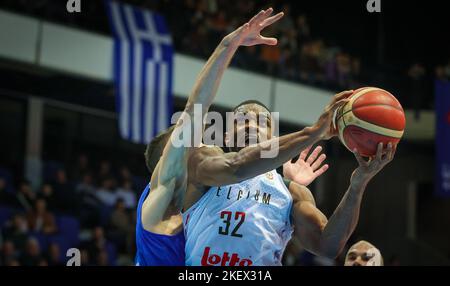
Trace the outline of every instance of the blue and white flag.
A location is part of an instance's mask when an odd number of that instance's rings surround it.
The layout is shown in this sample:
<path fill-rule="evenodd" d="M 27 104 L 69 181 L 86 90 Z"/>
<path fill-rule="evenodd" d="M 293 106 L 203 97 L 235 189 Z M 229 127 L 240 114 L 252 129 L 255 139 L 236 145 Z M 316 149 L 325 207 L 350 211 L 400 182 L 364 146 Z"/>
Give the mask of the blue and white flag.
<path fill-rule="evenodd" d="M 173 62 L 173 48 L 171 38 L 163 16 L 158 14 L 126 4 L 113 1 L 106 1 L 107 10 L 114 37 L 113 68 L 116 99 L 116 107 L 119 117 L 119 128 L 122 138 L 133 142 L 146 144 L 157 134 L 167 128 L 170 124 L 170 120 L 173 110 L 172 94 Z"/>

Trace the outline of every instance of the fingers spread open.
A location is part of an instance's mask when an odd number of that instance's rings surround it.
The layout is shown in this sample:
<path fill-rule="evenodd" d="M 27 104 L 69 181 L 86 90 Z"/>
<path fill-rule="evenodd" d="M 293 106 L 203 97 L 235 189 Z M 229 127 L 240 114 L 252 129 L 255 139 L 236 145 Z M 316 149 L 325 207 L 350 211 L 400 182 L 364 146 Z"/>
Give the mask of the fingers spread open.
<path fill-rule="evenodd" d="M 317 177 L 321 175 L 327 171 L 329 167 L 329 166 L 330 165 L 326 164 L 321 167 L 321 168 L 314 172 L 314 173 L 316 176 Z"/>
<path fill-rule="evenodd" d="M 389 142 L 387 146 L 386 156 L 386 160 L 389 161 L 390 161 L 392 156 L 393 150 L 393 146 L 391 142 Z"/>
<path fill-rule="evenodd" d="M 307 155 L 309 152 L 311 148 L 311 146 L 308 147 L 300 153 L 299 158 L 299 160 L 305 160 Z"/>
<path fill-rule="evenodd" d="M 276 45 L 277 43 L 277 39 L 275 38 L 269 38 L 261 36 L 259 40 L 260 45 L 261 44 L 272 45 Z"/>
<path fill-rule="evenodd" d="M 311 166 L 313 170 L 315 170 L 319 168 L 325 160 L 326 159 L 326 155 L 325 154 L 321 154 L 317 160 L 315 161 L 314 162 Z"/>
<path fill-rule="evenodd" d="M 258 22 L 264 14 L 265 12 L 265 10 L 261 10 L 260 12 L 253 17 L 252 17 L 248 23 L 251 25 L 252 25 Z"/>
<path fill-rule="evenodd" d="M 376 159 L 380 161 L 381 161 L 382 157 L 383 149 L 383 144 L 381 141 L 379 144 L 378 142 L 377 148 Z"/>
<path fill-rule="evenodd" d="M 322 147 L 321 146 L 317 146 L 313 151 L 309 157 L 308 156 L 307 163 L 311 165 L 317 158 L 318 157 L 320 152 L 322 151 Z"/>
<path fill-rule="evenodd" d="M 260 25 L 264 28 L 272 24 L 281 19 L 284 15 L 284 14 L 285 13 L 281 12 L 277 14 L 262 21 Z"/>

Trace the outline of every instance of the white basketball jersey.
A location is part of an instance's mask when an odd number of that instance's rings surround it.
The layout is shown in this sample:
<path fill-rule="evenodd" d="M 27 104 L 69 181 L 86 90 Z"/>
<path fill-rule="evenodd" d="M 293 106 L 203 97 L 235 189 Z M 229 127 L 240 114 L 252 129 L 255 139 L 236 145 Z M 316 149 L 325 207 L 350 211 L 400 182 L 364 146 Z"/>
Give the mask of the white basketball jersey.
<path fill-rule="evenodd" d="M 186 242 L 185 248 L 186 256 L 186 265 L 221 266 L 272 266 L 281 265 L 281 259 L 287 243 L 290 239 L 292 234 L 292 227 L 290 221 L 292 198 L 281 177 L 274 169 L 272 171 L 236 184 L 220 187 L 213 187 L 208 190 L 199 201 L 183 214 L 183 220 Z"/>

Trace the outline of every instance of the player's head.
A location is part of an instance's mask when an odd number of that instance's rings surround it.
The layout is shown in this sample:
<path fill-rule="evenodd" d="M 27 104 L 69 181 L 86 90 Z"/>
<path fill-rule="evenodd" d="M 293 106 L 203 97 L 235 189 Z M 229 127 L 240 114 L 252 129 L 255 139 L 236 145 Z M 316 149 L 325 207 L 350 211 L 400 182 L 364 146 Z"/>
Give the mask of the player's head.
<path fill-rule="evenodd" d="M 161 157 L 165 146 L 168 141 L 170 138 L 170 136 L 175 128 L 175 125 L 171 126 L 171 127 L 157 135 L 147 146 L 144 154 L 145 158 L 146 166 L 150 173 L 152 173 Z"/>
<path fill-rule="evenodd" d="M 232 110 L 233 114 L 227 121 L 227 131 L 225 135 L 225 142 L 232 150 L 236 151 L 251 144 L 255 144 L 270 139 L 272 136 L 272 119 L 270 110 L 262 103 L 256 100 L 248 100 L 239 104 Z"/>
<path fill-rule="evenodd" d="M 361 240 L 350 247 L 347 253 L 344 266 L 383 266 L 384 264 L 382 256 L 379 250 L 373 245 L 367 241 Z"/>

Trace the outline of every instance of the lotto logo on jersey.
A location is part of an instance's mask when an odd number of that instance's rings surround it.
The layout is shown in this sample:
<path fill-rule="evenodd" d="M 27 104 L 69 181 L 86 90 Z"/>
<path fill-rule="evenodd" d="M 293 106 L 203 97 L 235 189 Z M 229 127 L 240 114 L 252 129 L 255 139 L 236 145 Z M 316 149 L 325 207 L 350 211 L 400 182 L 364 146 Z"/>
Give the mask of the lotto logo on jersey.
<path fill-rule="evenodd" d="M 221 257 L 220 255 L 210 253 L 210 247 L 206 247 L 203 253 L 201 261 L 201 265 L 204 266 L 215 266 L 213 265 L 222 266 L 251 266 L 253 263 L 253 261 L 249 259 L 241 259 L 237 253 L 233 253 L 232 252 L 231 257 L 228 252 L 224 252 Z"/>

